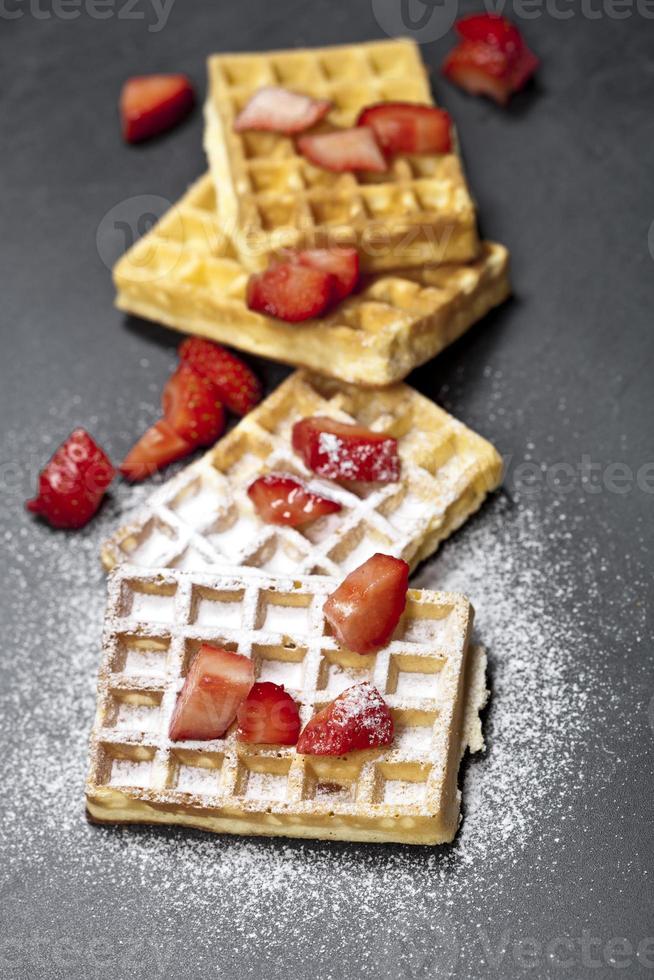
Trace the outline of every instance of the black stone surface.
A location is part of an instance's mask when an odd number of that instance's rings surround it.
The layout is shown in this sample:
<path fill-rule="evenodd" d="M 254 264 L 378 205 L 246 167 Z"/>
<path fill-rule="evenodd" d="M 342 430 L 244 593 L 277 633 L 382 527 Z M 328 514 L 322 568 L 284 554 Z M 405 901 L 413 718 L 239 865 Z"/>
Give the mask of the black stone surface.
<path fill-rule="evenodd" d="M 96 547 L 139 493 L 119 486 L 95 523 L 79 535 L 55 534 L 22 511 L 38 468 L 75 423 L 86 425 L 117 460 L 155 413 L 159 390 L 171 367 L 178 336 L 114 312 L 109 271 L 101 255 L 107 213 L 118 205 L 138 216 L 143 194 L 173 201 L 204 168 L 200 109 L 179 129 L 140 148 L 125 147 L 119 137 L 116 103 L 122 80 L 135 73 L 185 71 L 203 93 L 207 53 L 348 42 L 382 37 L 390 5 L 376 0 L 217 3 L 176 0 L 165 24 L 147 1 L 55 6 L 9 0 L 0 11 L 3 251 L 1 429 L 3 547 L 0 804 L 0 974 L 10 977 L 353 977 L 369 971 L 383 977 L 648 976 L 654 971 L 651 874 L 653 773 L 652 602 L 654 205 L 653 24 L 644 7 L 571 7 L 569 20 L 544 5 L 517 22 L 543 63 L 536 82 L 504 111 L 454 90 L 434 74 L 438 98 L 456 118 L 484 232 L 511 248 L 516 298 L 409 380 L 497 444 L 508 459 L 507 487 L 421 572 L 421 580 L 437 585 L 441 560 L 448 561 L 500 516 L 510 529 L 525 506 L 544 531 L 545 549 L 535 570 L 560 622 L 556 642 L 563 652 L 569 627 L 588 697 L 569 713 L 576 782 L 564 820 L 545 797 L 526 799 L 528 829 L 505 849 L 493 846 L 495 813 L 489 814 L 487 853 L 466 866 L 464 846 L 443 849 L 435 856 L 405 849 L 256 840 L 249 843 L 146 828 L 124 831 L 86 826 L 82 804 L 85 740 L 92 719 L 103 588 Z M 437 67 L 454 38 L 445 32 L 423 48 L 427 64 Z M 287 370 L 262 361 L 257 365 L 270 391 Z M 524 484 L 534 460 L 546 475 L 535 492 Z M 569 748 L 564 726 L 559 725 L 552 766 Z M 579 469 L 585 457 L 597 466 L 583 484 Z"/>

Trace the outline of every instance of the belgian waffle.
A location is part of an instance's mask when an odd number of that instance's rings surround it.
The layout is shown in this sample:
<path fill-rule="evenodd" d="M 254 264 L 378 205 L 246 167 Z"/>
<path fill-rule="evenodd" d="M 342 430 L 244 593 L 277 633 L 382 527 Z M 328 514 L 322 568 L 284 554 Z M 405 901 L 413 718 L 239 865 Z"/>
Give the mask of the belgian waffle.
<path fill-rule="evenodd" d="M 487 493 L 499 485 L 503 461 L 492 445 L 405 384 L 373 392 L 296 371 L 205 455 L 155 491 L 144 507 L 103 545 L 103 562 L 108 569 L 126 560 L 135 565 L 193 569 L 221 566 L 251 566 L 273 573 L 342 576 L 378 551 L 404 558 L 413 567 L 431 553 L 480 506 Z M 296 420 L 315 414 L 355 422 L 397 438 L 402 467 L 400 482 L 388 484 L 341 484 L 315 477 L 291 448 L 291 429 Z M 313 490 L 341 503 L 342 510 L 301 528 L 277 527 L 260 521 L 245 492 L 254 479 L 272 471 L 296 474 Z"/>
<path fill-rule="evenodd" d="M 478 259 L 467 265 L 428 266 L 366 278 L 360 291 L 322 318 L 295 326 L 248 310 L 245 297 L 248 275 L 218 221 L 214 188 L 208 174 L 194 184 L 160 222 L 124 255 L 113 270 L 119 309 L 156 321 L 186 333 L 197 334 L 254 353 L 335 376 L 346 381 L 370 386 L 385 385 L 401 380 L 414 368 L 432 358 L 509 295 L 508 254 L 502 245 L 485 242 Z"/>
<path fill-rule="evenodd" d="M 95 821 L 181 824 L 221 832 L 431 845 L 453 839 L 459 822 L 458 766 L 464 750 L 484 747 L 478 713 L 485 700 L 485 658 L 480 650 L 469 656 L 469 635 L 473 612 L 465 596 L 410 589 L 406 609 L 391 642 L 376 655 L 364 657 L 340 650 L 323 617 L 322 605 L 337 583 L 326 578 L 274 578 L 247 568 L 230 573 L 146 572 L 127 565 L 110 576 L 103 660 L 99 680 L 97 716 L 92 736 L 90 771 L 86 788 L 89 817 Z M 224 646 L 254 659 L 256 679 L 282 682 L 299 704 L 303 724 L 345 688 L 368 679 L 381 691 L 393 714 L 396 728 L 394 743 L 385 749 L 352 752 L 339 758 L 300 756 L 294 747 L 239 745 L 233 730 L 220 740 L 171 742 L 167 736 L 170 717 L 190 661 L 202 641 Z"/>
<path fill-rule="evenodd" d="M 236 244 L 244 265 L 251 270 L 263 268 L 280 249 L 349 243 L 358 246 L 363 270 L 370 272 L 444 262 L 473 260 L 479 250 L 474 207 L 467 188 L 458 153 L 397 156 L 385 174 L 335 174 L 313 166 L 296 151 L 294 140 L 276 133 L 234 132 L 235 117 L 258 89 L 266 85 L 277 85 L 335 103 L 328 120 L 336 126 L 353 126 L 362 107 L 382 101 L 404 101 L 432 104 L 429 80 L 415 42 L 404 39 L 334 47 L 251 54 L 215 55 L 208 62 L 210 92 L 206 108 L 205 146 L 219 197 L 219 217 Z"/>

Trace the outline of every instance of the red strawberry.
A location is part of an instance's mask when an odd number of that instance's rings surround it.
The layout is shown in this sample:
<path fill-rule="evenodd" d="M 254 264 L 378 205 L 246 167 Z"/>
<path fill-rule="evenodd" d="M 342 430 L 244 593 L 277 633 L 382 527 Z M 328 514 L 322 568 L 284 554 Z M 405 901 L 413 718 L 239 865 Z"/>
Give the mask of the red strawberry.
<path fill-rule="evenodd" d="M 301 726 L 298 708 L 293 698 L 285 691 L 284 687 L 271 682 L 260 682 L 254 684 L 247 697 L 241 704 L 237 711 L 238 727 L 237 737 L 239 741 L 257 744 L 271 744 L 294 745 L 297 741 Z"/>
<path fill-rule="evenodd" d="M 310 491 L 298 480 L 289 476 L 277 474 L 269 474 L 254 481 L 249 487 L 247 492 L 262 520 L 271 524 L 297 527 L 315 520 L 325 515 L 338 512 L 342 509 L 341 504 Z"/>
<path fill-rule="evenodd" d="M 79 528 L 85 525 L 97 511 L 104 495 L 115 474 L 115 470 L 108 457 L 83 428 L 78 428 L 61 444 L 40 474 L 37 497 L 27 502 L 26 506 L 29 511 L 40 515 L 56 528 Z"/>
<path fill-rule="evenodd" d="M 397 482 L 400 474 L 400 463 L 396 439 L 383 433 L 371 431 L 360 425 L 341 422 L 331 418 L 318 416 L 303 419 L 294 424 L 292 435 L 292 446 L 311 470 L 321 476 L 336 480 L 376 482 L 384 483 Z"/>
<path fill-rule="evenodd" d="M 358 171 L 385 172 L 389 167 L 372 130 L 365 127 L 356 127 L 320 134 L 307 135 L 299 138 L 298 147 L 301 153 L 313 164 L 324 169 L 335 172 Z"/>
<path fill-rule="evenodd" d="M 127 142 L 136 143 L 168 130 L 184 118 L 192 108 L 195 100 L 194 91 L 188 78 L 183 74 L 154 75 L 133 77 L 124 84 L 120 99 L 120 109 L 122 122 L 123 136 Z"/>
<path fill-rule="evenodd" d="M 207 740 L 221 738 L 234 720 L 240 705 L 248 695 L 254 683 L 254 664 L 248 657 L 206 644 L 202 644 L 191 665 L 178 698 L 170 723 L 169 736 L 172 741 L 189 740 Z"/>
<path fill-rule="evenodd" d="M 377 689 L 367 681 L 347 689 L 308 722 L 300 736 L 297 745 L 297 752 L 302 754 L 340 756 L 352 750 L 367 749 L 391 745 L 394 737 L 394 728 L 392 716 L 386 703 Z"/>
<path fill-rule="evenodd" d="M 327 599 L 323 608 L 324 614 L 339 642 L 344 648 L 360 654 L 372 653 L 387 645 L 405 608 L 408 584 L 409 566 L 404 560 L 377 553 L 349 574 L 335 591 Z"/>
<path fill-rule="evenodd" d="M 168 464 L 187 455 L 193 450 L 193 446 L 180 437 L 167 420 L 161 419 L 149 428 L 131 449 L 119 467 L 121 474 L 131 481 L 139 481 L 151 476 L 154 472 Z"/>
<path fill-rule="evenodd" d="M 335 279 L 333 300 L 337 302 L 343 299 L 351 293 L 358 284 L 360 273 L 359 257 L 356 249 L 352 247 L 332 247 L 311 249 L 298 252 L 290 252 L 286 253 L 288 261 L 311 267 L 333 275 Z"/>
<path fill-rule="evenodd" d="M 247 294 L 247 302 L 250 309 L 290 322 L 298 322 L 321 315 L 329 307 L 337 288 L 336 281 L 333 275 L 312 267 L 293 262 L 285 262 L 271 267 L 264 272 L 250 277 Z"/>
<path fill-rule="evenodd" d="M 218 389 L 204 376 L 195 370 L 189 363 L 183 361 L 165 385 L 162 396 L 162 405 L 165 418 L 179 436 L 193 447 L 203 446 L 213 444 L 222 433 L 225 422 L 224 410 L 220 401 Z"/>
<path fill-rule="evenodd" d="M 444 110 L 430 106 L 399 102 L 387 102 L 370 106 L 362 110 L 357 121 L 357 126 L 367 126 L 373 129 L 383 150 L 388 153 L 406 153 L 413 154 L 436 153 L 449 153 L 452 148 L 450 115 Z"/>
<path fill-rule="evenodd" d="M 208 379 L 218 389 L 218 397 L 227 408 L 239 415 L 245 415 L 261 400 L 262 392 L 260 382 L 248 366 L 238 357 L 224 348 L 210 341 L 196 337 L 185 340 L 180 346 L 178 352 L 181 360 L 188 363 L 197 371 Z"/>
<path fill-rule="evenodd" d="M 272 131 L 288 135 L 300 132 L 316 124 L 330 111 L 333 103 L 328 100 L 318 100 L 280 87 L 266 86 L 257 91 L 242 110 L 234 122 L 234 131 L 241 132 L 249 130 Z"/>
<path fill-rule="evenodd" d="M 523 88 L 538 66 L 538 60 L 525 44 L 517 28 L 502 16 L 491 14 L 481 14 L 462 19 L 455 27 L 463 39 L 444 61 L 442 69 L 445 76 L 472 94 L 485 94 L 501 104 L 506 104 L 511 94 Z"/>

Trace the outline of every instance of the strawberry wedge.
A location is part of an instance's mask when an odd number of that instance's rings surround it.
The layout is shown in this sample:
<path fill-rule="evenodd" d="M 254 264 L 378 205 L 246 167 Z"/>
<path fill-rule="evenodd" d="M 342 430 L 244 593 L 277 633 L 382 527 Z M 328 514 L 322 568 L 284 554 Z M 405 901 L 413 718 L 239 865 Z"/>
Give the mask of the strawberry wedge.
<path fill-rule="evenodd" d="M 191 740 L 205 741 L 222 737 L 236 717 L 238 708 L 248 695 L 254 683 L 254 663 L 247 657 L 205 644 L 202 644 L 191 665 L 180 693 L 170 723 L 169 736 L 172 741 Z"/>
<path fill-rule="evenodd" d="M 254 481 L 248 488 L 247 493 L 261 519 L 267 523 L 284 526 L 297 527 L 309 523 L 329 514 L 336 513 L 342 509 L 340 504 L 307 489 L 299 480 L 284 474 L 269 474 Z"/>
<path fill-rule="evenodd" d="M 327 417 L 316 416 L 303 419 L 294 424 L 292 435 L 292 445 L 310 470 L 321 476 L 335 480 L 389 483 L 398 481 L 400 474 L 400 462 L 396 439 L 383 433 L 371 431 L 359 425 L 346 423 Z"/>
<path fill-rule="evenodd" d="M 216 387 L 219 399 L 230 411 L 242 416 L 252 410 L 261 399 L 262 395 L 261 385 L 257 377 L 244 361 L 231 352 L 217 344 L 199 337 L 193 337 L 183 341 L 178 350 L 179 357 L 207 379 Z"/>
<path fill-rule="evenodd" d="M 361 111 L 356 125 L 370 127 L 375 133 L 378 141 L 385 153 L 430 154 L 449 153 L 452 148 L 450 115 L 444 110 L 426 105 L 398 102 L 388 102 L 370 106 Z"/>
<path fill-rule="evenodd" d="M 362 126 L 354 128 L 339 130 L 328 133 L 306 135 L 298 139 L 298 148 L 304 157 L 317 167 L 334 172 L 360 171 L 383 172 L 389 168 L 387 162 L 372 129 Z"/>
<path fill-rule="evenodd" d="M 388 644 L 397 626 L 406 604 L 409 570 L 408 564 L 401 559 L 377 553 L 349 574 L 335 591 L 326 600 L 323 609 L 324 614 L 340 644 L 346 649 L 363 655 L 375 652 Z"/>
<path fill-rule="evenodd" d="M 328 100 L 317 99 L 279 87 L 265 86 L 256 92 L 241 111 L 234 122 L 234 131 L 241 132 L 252 130 L 257 131 L 270 131 L 288 135 L 302 132 L 321 121 L 331 109 L 333 103 Z"/>
<path fill-rule="evenodd" d="M 285 691 L 283 686 L 270 682 L 260 682 L 254 684 L 247 697 L 240 705 L 237 712 L 238 724 L 237 737 L 239 741 L 255 744 L 269 744 L 294 745 L 297 741 L 301 726 L 298 707 L 292 696 Z"/>
<path fill-rule="evenodd" d="M 194 91 L 188 78 L 181 74 L 134 76 L 124 84 L 120 99 L 120 108 L 123 136 L 128 143 L 137 143 L 170 129 L 185 117 L 193 107 L 195 99 Z"/>
<path fill-rule="evenodd" d="M 194 447 L 210 445 L 216 441 L 224 429 L 225 419 L 223 407 L 219 399 L 219 391 L 207 378 L 195 371 L 190 364 L 182 362 L 166 384 L 162 396 L 162 405 L 165 418 L 179 436 Z"/>
<path fill-rule="evenodd" d="M 310 249 L 298 252 L 289 252 L 287 260 L 305 266 L 311 267 L 332 275 L 335 281 L 333 285 L 333 301 L 337 302 L 342 300 L 352 293 L 358 284 L 360 276 L 360 265 L 358 253 L 354 247 L 339 247 Z"/>
<path fill-rule="evenodd" d="M 151 476 L 158 470 L 169 464 L 186 456 L 193 450 L 193 446 L 180 437 L 166 419 L 161 419 L 148 429 L 132 448 L 119 466 L 120 473 L 127 479 L 134 482 L 143 480 Z"/>
<path fill-rule="evenodd" d="M 442 67 L 443 75 L 471 94 L 486 95 L 502 105 L 506 104 L 513 93 L 524 87 L 538 67 L 538 60 L 525 43 L 518 29 L 505 18 L 496 14 L 477 14 L 462 19 L 456 23 L 456 31 L 462 39 L 446 58 Z"/>
<path fill-rule="evenodd" d="M 341 756 L 353 750 L 372 749 L 392 744 L 394 736 L 393 720 L 388 706 L 377 689 L 367 681 L 347 689 L 308 722 L 300 736 L 297 745 L 297 752 L 303 754 L 330 756 Z"/>
<path fill-rule="evenodd" d="M 299 322 L 319 316 L 325 312 L 331 304 L 337 288 L 337 281 L 331 273 L 295 262 L 286 262 L 273 266 L 262 273 L 251 276 L 248 284 L 247 295 L 247 304 L 250 309 L 292 323 Z"/>

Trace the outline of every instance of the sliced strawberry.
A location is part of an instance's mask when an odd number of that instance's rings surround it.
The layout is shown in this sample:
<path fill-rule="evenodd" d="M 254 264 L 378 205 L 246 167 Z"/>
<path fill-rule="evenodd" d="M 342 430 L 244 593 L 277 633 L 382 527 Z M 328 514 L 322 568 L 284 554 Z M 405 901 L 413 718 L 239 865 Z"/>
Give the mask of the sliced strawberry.
<path fill-rule="evenodd" d="M 218 389 L 206 377 L 195 370 L 188 362 L 183 361 L 167 382 L 163 390 L 162 403 L 165 419 L 182 439 L 194 447 L 209 445 L 213 444 L 224 430 L 225 420 L 224 410 L 219 398 Z"/>
<path fill-rule="evenodd" d="M 293 262 L 286 262 L 273 266 L 262 273 L 251 276 L 248 285 L 247 302 L 250 309 L 290 322 L 299 322 L 310 318 L 319 316 L 326 311 L 334 296 L 337 289 L 335 277 L 318 269 Z"/>
<path fill-rule="evenodd" d="M 450 152 L 452 148 L 451 131 L 451 120 L 449 114 L 444 110 L 431 106 L 399 102 L 388 102 L 370 106 L 362 110 L 357 122 L 357 126 L 367 126 L 373 129 L 381 146 L 386 153 L 433 154 Z"/>
<path fill-rule="evenodd" d="M 188 78 L 181 74 L 134 76 L 124 84 L 121 94 L 120 102 L 123 136 L 127 142 L 136 143 L 168 130 L 184 118 L 194 105 L 195 98 L 194 91 Z"/>
<path fill-rule="evenodd" d="M 297 742 L 301 726 L 298 707 L 291 695 L 286 692 L 283 686 L 270 682 L 260 682 L 254 684 L 247 697 L 240 705 L 237 712 L 238 726 L 237 737 L 239 741 L 257 744 L 270 744 L 293 745 Z"/>
<path fill-rule="evenodd" d="M 304 131 L 319 122 L 332 108 L 333 103 L 329 100 L 317 99 L 279 87 L 267 86 L 257 91 L 239 114 L 234 123 L 234 131 L 241 132 L 249 130 L 272 131 L 288 135 Z"/>
<path fill-rule="evenodd" d="M 312 267 L 333 275 L 335 279 L 334 301 L 339 301 L 350 295 L 359 282 L 360 272 L 360 266 L 359 257 L 356 249 L 352 247 L 332 247 L 311 249 L 289 254 L 288 261 L 297 262 L 301 265 Z"/>
<path fill-rule="evenodd" d="M 247 492 L 262 520 L 271 524 L 296 527 L 312 522 L 323 516 L 340 511 L 342 507 L 339 503 L 319 495 L 309 490 L 298 480 L 290 476 L 272 473 L 257 479 L 248 488 Z"/>
<path fill-rule="evenodd" d="M 357 127 L 321 134 L 306 135 L 298 139 L 298 149 L 313 164 L 324 169 L 335 172 L 357 171 L 384 172 L 389 168 L 373 131 L 366 127 Z"/>
<path fill-rule="evenodd" d="M 472 94 L 488 95 L 500 104 L 506 104 L 511 94 L 522 88 L 537 69 L 539 61 L 525 44 L 518 29 L 503 17 L 493 14 L 480 14 L 465 18 L 457 22 L 456 29 L 463 40 L 457 46 L 446 58 L 442 68 L 444 75 Z"/>
<path fill-rule="evenodd" d="M 29 511 L 40 515 L 55 527 L 72 529 L 84 526 L 97 511 L 104 495 L 115 474 L 115 470 L 106 454 L 83 428 L 78 428 L 61 444 L 40 474 L 37 497 L 26 502 L 26 507 Z"/>
<path fill-rule="evenodd" d="M 404 560 L 377 553 L 349 574 L 340 585 L 326 600 L 323 609 L 325 617 L 331 626 L 340 644 L 348 650 L 361 654 L 373 653 L 388 644 L 405 607 L 408 584 L 409 566 Z"/>
<path fill-rule="evenodd" d="M 518 54 L 524 48 L 524 42 L 518 29 L 506 18 L 498 14 L 488 13 L 470 15 L 458 20 L 454 26 L 461 39 L 485 43 L 498 48 L 510 56 Z"/>
<path fill-rule="evenodd" d="M 292 446 L 311 470 L 321 476 L 336 480 L 390 483 L 399 480 L 400 464 L 396 439 L 383 433 L 373 431 L 359 425 L 346 423 L 327 417 L 316 416 L 305 418 L 294 424 L 292 435 Z"/>
<path fill-rule="evenodd" d="M 388 706 L 377 689 L 367 681 L 347 689 L 308 722 L 300 736 L 297 745 L 297 752 L 302 754 L 340 756 L 354 750 L 368 749 L 391 745 L 394 737 L 393 719 Z"/>
<path fill-rule="evenodd" d="M 197 371 L 208 379 L 218 389 L 218 397 L 227 408 L 239 415 L 246 415 L 262 398 L 262 389 L 259 380 L 249 367 L 237 356 L 217 344 L 202 338 L 194 337 L 186 340 L 180 345 L 178 352 L 180 359 L 188 363 Z"/>
<path fill-rule="evenodd" d="M 151 476 L 154 472 L 168 464 L 189 454 L 195 448 L 179 436 L 167 420 L 163 419 L 158 421 L 148 429 L 132 448 L 119 467 L 121 474 L 131 481 L 139 481 Z"/>
<path fill-rule="evenodd" d="M 221 738 L 234 720 L 240 705 L 248 695 L 254 683 L 254 666 L 252 661 L 245 656 L 206 644 L 202 644 L 191 665 L 178 698 L 170 723 L 169 736 L 172 741 L 189 740 L 207 740 Z"/>

